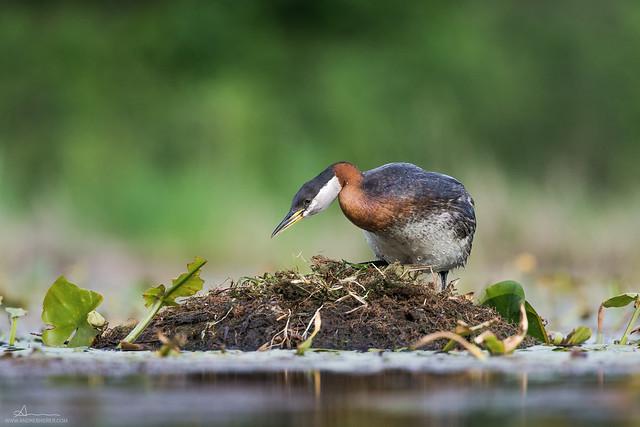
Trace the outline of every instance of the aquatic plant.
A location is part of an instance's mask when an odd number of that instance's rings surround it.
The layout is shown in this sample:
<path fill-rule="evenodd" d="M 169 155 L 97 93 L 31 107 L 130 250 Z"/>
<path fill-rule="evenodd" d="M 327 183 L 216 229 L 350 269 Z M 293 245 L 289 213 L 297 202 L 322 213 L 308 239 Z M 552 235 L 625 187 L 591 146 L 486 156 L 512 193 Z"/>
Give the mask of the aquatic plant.
<path fill-rule="evenodd" d="M 194 261 L 187 265 L 187 272 L 182 274 L 177 278 L 172 281 L 172 285 L 169 288 L 162 284 L 148 289 L 143 293 L 145 305 L 149 310 L 145 316 L 127 336 L 122 341 L 129 343 L 133 343 L 148 326 L 161 308 L 167 306 L 178 305 L 175 298 L 192 296 L 202 289 L 204 281 L 200 277 L 200 271 L 207 261 L 200 257 L 196 257 Z"/>
<path fill-rule="evenodd" d="M 316 310 L 316 311 L 312 320 L 314 325 L 314 328 L 311 334 L 301 343 L 297 346 L 296 355 L 300 356 L 304 355 L 306 351 L 310 349 L 313 342 L 313 340 L 320 330 L 321 328 L 321 320 L 320 309 Z M 306 333 L 306 330 L 303 336 L 304 337 Z"/>
<path fill-rule="evenodd" d="M 6 307 L 5 310 L 9 315 L 10 322 L 11 326 L 10 327 L 9 346 L 13 346 L 15 342 L 17 327 L 17 319 L 26 315 L 27 311 L 21 308 Z"/>
<path fill-rule="evenodd" d="M 487 329 L 474 338 L 474 344 L 465 339 L 461 334 L 468 335 L 476 331 L 489 327 L 492 321 L 482 323 L 473 327 L 469 327 L 465 325 L 460 325 L 456 329 L 457 333 L 446 331 L 442 331 L 430 334 L 423 337 L 411 345 L 410 349 L 414 350 L 424 346 L 431 342 L 444 338 L 449 339 L 449 343 L 443 348 L 443 351 L 450 351 L 455 343 L 459 344 L 473 356 L 480 360 L 486 359 L 486 355 L 482 351 L 481 346 L 485 349 L 492 355 L 505 355 L 513 353 L 523 341 L 527 335 L 528 325 L 528 321 L 524 303 L 521 303 L 519 309 L 520 316 L 519 321 L 519 327 L 517 333 L 502 340 L 497 337 L 493 331 Z"/>
<path fill-rule="evenodd" d="M 525 307 L 525 303 L 521 302 L 519 309 L 520 316 L 519 323 L 519 329 L 517 334 L 506 338 L 502 340 L 498 339 L 492 331 L 488 330 L 480 334 L 473 340 L 477 344 L 481 344 L 493 355 L 504 355 L 513 353 L 522 342 L 527 335 L 528 329 L 528 314 Z"/>
<path fill-rule="evenodd" d="M 508 280 L 496 283 L 485 288 L 478 299 L 478 304 L 492 307 L 504 318 L 513 323 L 518 323 L 520 318 L 520 307 L 523 303 L 529 325 L 527 334 L 541 342 L 549 345 L 549 339 L 543 321 L 536 311 L 525 298 L 525 293 L 523 287 L 517 282 Z"/>
<path fill-rule="evenodd" d="M 603 340 L 602 327 L 604 319 L 604 308 L 620 308 L 625 307 L 633 303 L 635 309 L 619 342 L 619 344 L 623 345 L 627 344 L 628 337 L 632 331 L 640 315 L 640 293 L 625 293 L 610 298 L 602 302 L 598 311 L 598 335 L 597 342 L 602 344 Z"/>
<path fill-rule="evenodd" d="M 177 356 L 180 354 L 181 348 L 186 342 L 186 338 L 182 335 L 178 334 L 170 338 L 158 331 L 158 338 L 162 345 L 155 353 L 160 357 L 164 357 Z"/>
<path fill-rule="evenodd" d="M 592 329 L 584 326 L 580 326 L 573 329 L 570 333 L 565 336 L 561 333 L 557 332 L 549 332 L 549 340 L 552 345 L 562 347 L 569 347 L 578 346 L 586 342 L 591 337 L 592 333 Z"/>
<path fill-rule="evenodd" d="M 105 325 L 104 318 L 94 311 L 103 302 L 103 296 L 95 291 L 80 288 L 61 275 L 52 285 L 47 292 L 43 302 L 42 321 L 53 328 L 43 330 L 42 339 L 45 345 L 74 347 L 87 346 L 91 345 L 100 330 L 97 326 L 102 318 L 101 327 Z"/>

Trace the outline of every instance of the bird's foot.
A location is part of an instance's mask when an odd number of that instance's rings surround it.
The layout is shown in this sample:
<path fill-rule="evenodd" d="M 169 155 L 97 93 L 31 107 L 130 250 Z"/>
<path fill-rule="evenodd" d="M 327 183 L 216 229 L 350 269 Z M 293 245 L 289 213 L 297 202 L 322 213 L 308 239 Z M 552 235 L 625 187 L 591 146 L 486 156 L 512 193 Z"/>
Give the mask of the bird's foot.
<path fill-rule="evenodd" d="M 443 292 L 447 290 L 455 282 L 447 282 L 448 271 L 441 271 L 437 272 L 434 270 L 432 265 L 418 264 L 405 264 L 404 267 L 406 271 L 413 272 L 420 272 L 426 274 L 431 274 L 432 278 L 432 282 L 436 288 L 436 290 Z"/>

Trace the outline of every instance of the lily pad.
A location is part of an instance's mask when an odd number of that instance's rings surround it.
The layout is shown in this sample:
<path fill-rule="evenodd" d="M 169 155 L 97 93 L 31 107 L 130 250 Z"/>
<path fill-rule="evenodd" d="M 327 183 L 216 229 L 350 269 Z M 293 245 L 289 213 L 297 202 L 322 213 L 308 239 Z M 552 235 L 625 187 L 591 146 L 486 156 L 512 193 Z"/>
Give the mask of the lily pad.
<path fill-rule="evenodd" d="M 480 305 L 491 306 L 504 318 L 516 324 L 519 320 L 520 306 L 525 301 L 525 294 L 523 288 L 518 282 L 512 281 L 502 281 L 485 288 L 480 296 L 478 301 Z"/>
<path fill-rule="evenodd" d="M 103 299 L 102 295 L 91 290 L 83 289 L 68 281 L 65 277 L 60 276 L 49 289 L 43 303 L 42 322 L 54 327 L 44 331 L 42 337 L 44 344 L 50 346 L 64 346 L 68 340 L 68 347 L 90 346 L 98 332 L 87 320 L 88 315 L 100 305 Z"/>
<path fill-rule="evenodd" d="M 515 324 L 519 323 L 520 315 L 520 305 L 524 303 L 529 327 L 527 334 L 532 337 L 546 344 L 550 342 L 542 320 L 536 311 L 526 299 L 524 290 L 518 282 L 512 281 L 501 281 L 484 289 L 478 300 L 479 304 L 492 307 L 504 318 Z"/>
<path fill-rule="evenodd" d="M 582 344 L 588 340 L 592 336 L 592 331 L 590 328 L 583 326 L 579 326 L 571 331 L 566 337 L 558 332 L 549 332 L 551 344 L 562 347 L 569 347 L 578 346 Z"/>

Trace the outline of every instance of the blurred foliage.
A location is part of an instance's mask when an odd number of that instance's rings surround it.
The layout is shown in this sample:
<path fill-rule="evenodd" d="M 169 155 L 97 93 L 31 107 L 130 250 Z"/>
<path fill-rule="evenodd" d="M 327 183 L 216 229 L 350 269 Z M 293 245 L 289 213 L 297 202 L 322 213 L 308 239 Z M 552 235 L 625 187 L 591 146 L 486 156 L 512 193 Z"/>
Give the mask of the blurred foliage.
<path fill-rule="evenodd" d="M 139 239 L 182 236 L 197 238 L 202 227 L 216 228 L 229 239 L 230 216 L 241 222 L 268 211 L 266 222 L 276 224 L 298 186 L 335 160 L 351 160 L 365 169 L 392 161 L 411 161 L 428 169 L 445 171 L 464 179 L 468 170 L 496 169 L 515 182 L 533 182 L 541 188 L 565 179 L 597 198 L 633 189 L 639 178 L 640 138 L 640 3 L 628 1 L 448 2 L 407 1 L 395 4 L 359 0 L 311 2 L 278 0 L 272 1 L 95 2 L 6 2 L 0 15 L 0 169 L 1 208 L 25 213 L 42 204 L 66 211 L 80 224 Z"/>

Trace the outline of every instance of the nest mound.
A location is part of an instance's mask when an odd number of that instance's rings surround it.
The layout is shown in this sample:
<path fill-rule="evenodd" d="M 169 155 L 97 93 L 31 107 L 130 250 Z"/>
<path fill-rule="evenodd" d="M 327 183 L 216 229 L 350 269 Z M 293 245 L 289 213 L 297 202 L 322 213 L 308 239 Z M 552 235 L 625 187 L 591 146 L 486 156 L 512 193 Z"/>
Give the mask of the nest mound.
<path fill-rule="evenodd" d="M 160 347 L 159 333 L 169 337 L 180 336 L 185 350 L 237 349 L 247 351 L 274 348 L 295 348 L 303 339 L 317 310 L 321 314 L 322 326 L 313 343 L 313 347 L 344 350 L 396 349 L 408 346 L 426 334 L 455 329 L 458 320 L 474 325 L 499 317 L 493 309 L 475 305 L 467 296 L 457 295 L 451 287 L 439 293 L 431 281 L 433 274 L 413 271 L 398 264 L 380 268 L 370 264 L 357 264 L 335 261 L 317 256 L 312 259 L 310 274 L 302 274 L 296 271 L 282 271 L 249 278 L 243 278 L 226 288 L 213 290 L 207 294 L 186 299 L 180 305 L 163 309 L 136 342 L 151 348 Z M 119 326 L 103 332 L 93 347 L 102 348 L 114 348 L 133 327 Z M 500 318 L 491 325 L 491 329 L 500 339 L 516 334 L 517 327 Z M 437 340 L 425 348 L 440 349 L 445 342 Z"/>

